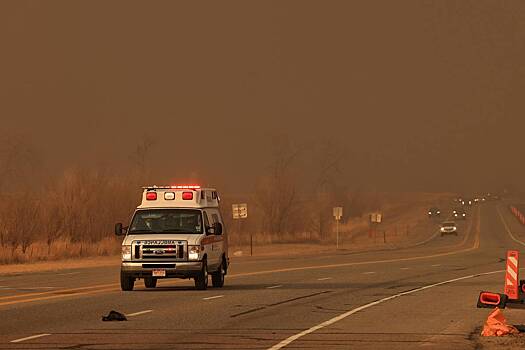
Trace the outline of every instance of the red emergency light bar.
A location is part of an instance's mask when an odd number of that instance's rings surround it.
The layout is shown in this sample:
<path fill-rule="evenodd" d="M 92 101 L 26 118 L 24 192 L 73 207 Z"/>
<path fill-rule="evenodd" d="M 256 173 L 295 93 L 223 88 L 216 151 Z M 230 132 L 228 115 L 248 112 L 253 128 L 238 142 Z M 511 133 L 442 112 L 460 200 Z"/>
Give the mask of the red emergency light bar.
<path fill-rule="evenodd" d="M 199 185 L 177 185 L 175 186 L 171 186 L 172 189 L 190 189 L 194 190 L 199 189 L 202 187 Z"/>

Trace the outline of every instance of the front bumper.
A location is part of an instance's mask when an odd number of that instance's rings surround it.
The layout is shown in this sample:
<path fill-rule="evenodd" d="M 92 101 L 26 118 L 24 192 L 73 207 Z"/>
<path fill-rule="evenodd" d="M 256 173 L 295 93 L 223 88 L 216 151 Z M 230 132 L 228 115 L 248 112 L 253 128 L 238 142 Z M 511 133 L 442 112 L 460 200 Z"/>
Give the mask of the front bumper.
<path fill-rule="evenodd" d="M 151 277 L 153 269 L 162 269 L 166 271 L 166 278 L 191 278 L 197 276 L 202 270 L 202 261 L 180 262 L 168 262 L 164 261 L 160 262 L 151 262 L 122 262 L 121 267 L 121 272 L 130 277 L 140 278 Z"/>

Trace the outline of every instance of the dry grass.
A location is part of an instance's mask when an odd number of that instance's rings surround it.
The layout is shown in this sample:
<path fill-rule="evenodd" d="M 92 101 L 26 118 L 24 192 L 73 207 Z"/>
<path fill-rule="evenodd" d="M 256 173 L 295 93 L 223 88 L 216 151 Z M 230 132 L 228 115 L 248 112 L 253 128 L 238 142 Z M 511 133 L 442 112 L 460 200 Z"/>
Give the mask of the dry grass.
<path fill-rule="evenodd" d="M 117 238 L 111 237 L 101 239 L 98 243 L 73 242 L 63 239 L 52 242 L 50 246 L 43 242 L 36 242 L 31 244 L 24 253 L 20 247 L 14 250 L 8 247 L 0 247 L 0 264 L 17 264 L 32 263 L 42 261 L 51 261 L 76 258 L 99 256 L 107 256 L 119 254 L 120 250 L 120 242 Z"/>

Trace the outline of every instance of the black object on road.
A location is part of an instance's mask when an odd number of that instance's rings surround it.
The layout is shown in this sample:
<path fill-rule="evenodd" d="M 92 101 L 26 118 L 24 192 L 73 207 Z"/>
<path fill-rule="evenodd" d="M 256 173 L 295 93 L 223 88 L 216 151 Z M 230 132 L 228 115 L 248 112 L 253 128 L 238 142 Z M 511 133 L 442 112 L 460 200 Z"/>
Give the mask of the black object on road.
<path fill-rule="evenodd" d="M 119 312 L 112 310 L 111 310 L 107 316 L 103 316 L 102 319 L 102 321 L 127 321 L 127 319 L 125 315 Z"/>

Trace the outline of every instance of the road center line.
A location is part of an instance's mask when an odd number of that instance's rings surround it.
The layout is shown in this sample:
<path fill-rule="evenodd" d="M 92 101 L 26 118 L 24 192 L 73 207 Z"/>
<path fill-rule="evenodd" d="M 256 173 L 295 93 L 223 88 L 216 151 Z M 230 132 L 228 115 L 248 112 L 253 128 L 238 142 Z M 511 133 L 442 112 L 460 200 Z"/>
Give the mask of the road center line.
<path fill-rule="evenodd" d="M 282 287 L 284 285 L 276 285 L 272 286 L 266 287 L 266 289 L 274 289 Z"/>
<path fill-rule="evenodd" d="M 368 275 L 371 274 L 375 274 L 376 272 L 371 271 L 369 272 L 363 272 L 362 274 Z"/>
<path fill-rule="evenodd" d="M 323 278 L 318 278 L 317 280 L 319 281 L 323 281 L 332 279 L 332 277 L 325 277 Z"/>
<path fill-rule="evenodd" d="M 35 335 L 27 337 L 14 340 L 10 341 L 12 343 L 17 343 L 29 340 L 36 339 L 42 337 L 49 336 L 52 334 L 38 334 L 40 335 Z"/>
<path fill-rule="evenodd" d="M 497 270 L 488 272 L 470 275 L 444 281 L 428 285 L 396 294 L 361 306 L 348 311 L 335 317 L 296 334 L 285 339 L 279 343 L 267 349 L 270 350 L 278 350 L 287 346 L 298 339 L 323 328 L 327 327 L 352 315 L 356 313 L 369 308 L 386 302 L 400 297 L 412 294 L 435 287 L 481 276 L 489 275 L 503 272 L 506 270 Z"/>
<path fill-rule="evenodd" d="M 205 298 L 202 299 L 204 300 L 211 300 L 221 298 L 225 296 L 223 295 L 216 295 L 218 296 L 213 296 Z"/>
<path fill-rule="evenodd" d="M 440 264 L 434 264 L 430 266 L 434 267 L 438 267 L 442 265 Z"/>
<path fill-rule="evenodd" d="M 411 268 L 407 267 L 401 267 L 400 270 L 408 270 Z"/>
<path fill-rule="evenodd" d="M 126 314 L 127 317 L 131 317 L 140 315 L 150 313 L 154 311 L 152 310 L 146 310 L 142 311 L 129 314 Z"/>

